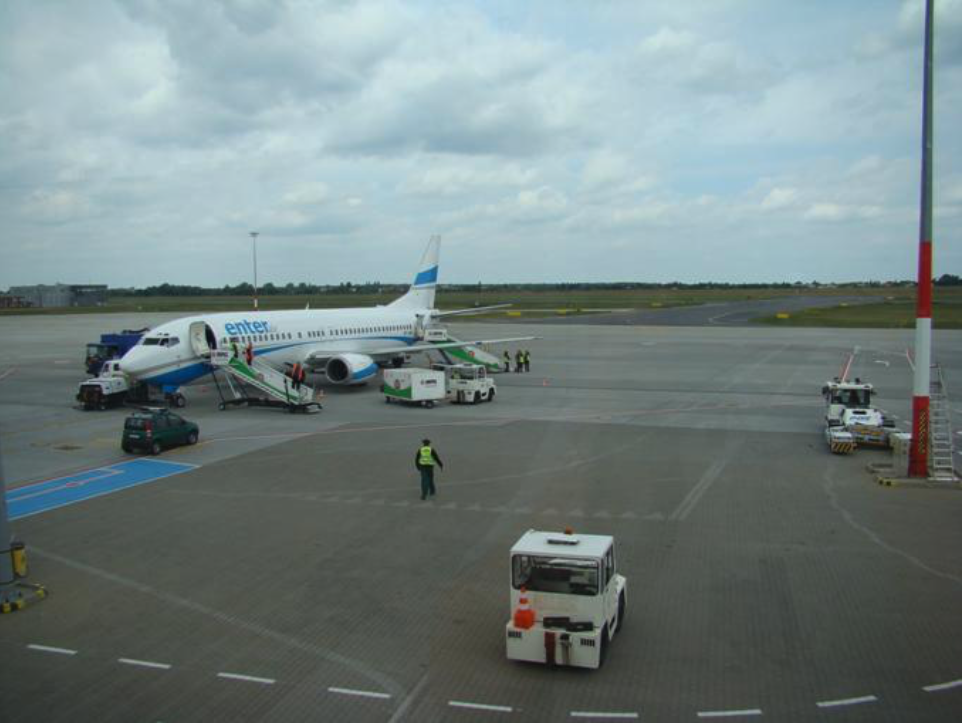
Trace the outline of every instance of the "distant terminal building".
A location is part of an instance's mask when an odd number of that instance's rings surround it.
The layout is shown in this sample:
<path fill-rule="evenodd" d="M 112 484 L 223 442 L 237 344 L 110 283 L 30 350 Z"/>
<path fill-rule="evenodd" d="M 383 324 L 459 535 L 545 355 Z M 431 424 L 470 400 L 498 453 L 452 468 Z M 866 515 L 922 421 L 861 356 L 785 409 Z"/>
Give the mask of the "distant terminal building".
<path fill-rule="evenodd" d="M 28 307 L 29 303 L 24 299 L 22 297 L 10 294 L 0 294 L 0 309 L 5 308 L 21 308 Z"/>
<path fill-rule="evenodd" d="M 51 285 L 17 286 L 9 288 L 9 296 L 18 297 L 24 302 L 22 305 L 34 307 L 59 307 L 102 306 L 107 303 L 107 285 L 77 285 L 55 284 Z"/>

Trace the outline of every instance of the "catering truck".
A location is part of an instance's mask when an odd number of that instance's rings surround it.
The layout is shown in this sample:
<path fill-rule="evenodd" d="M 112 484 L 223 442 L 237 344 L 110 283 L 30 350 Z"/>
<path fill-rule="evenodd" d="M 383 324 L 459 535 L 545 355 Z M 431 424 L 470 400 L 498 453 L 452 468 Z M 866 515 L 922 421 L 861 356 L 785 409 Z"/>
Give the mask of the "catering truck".
<path fill-rule="evenodd" d="M 529 530 L 510 549 L 510 599 L 512 615 L 506 626 L 507 658 L 514 660 L 575 667 L 598 668 L 604 663 L 610 641 L 624 626 L 627 601 L 627 580 L 617 572 L 614 539 L 607 535 L 574 534 L 571 530 L 552 532 Z"/>
<path fill-rule="evenodd" d="M 384 369 L 382 390 L 385 395 L 386 402 L 397 402 L 421 405 L 430 408 L 437 402 L 445 399 L 446 395 L 445 373 L 440 371 L 416 368 Z"/>

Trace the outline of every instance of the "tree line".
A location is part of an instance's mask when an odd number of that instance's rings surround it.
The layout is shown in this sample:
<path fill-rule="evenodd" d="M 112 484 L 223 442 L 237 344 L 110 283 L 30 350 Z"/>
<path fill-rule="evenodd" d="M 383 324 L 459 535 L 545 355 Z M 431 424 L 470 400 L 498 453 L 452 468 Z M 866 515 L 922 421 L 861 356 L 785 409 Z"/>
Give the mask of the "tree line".
<path fill-rule="evenodd" d="M 562 291 L 622 291 L 645 290 L 690 290 L 828 288 L 839 286 L 855 286 L 864 288 L 909 287 L 916 285 L 914 281 L 872 281 L 829 284 L 816 281 L 807 282 L 745 283 L 706 282 L 691 283 L 675 282 L 660 283 L 648 282 L 581 282 L 474 284 L 439 284 L 439 288 L 449 291 Z M 379 282 L 343 282 L 336 285 L 319 285 L 302 282 L 279 285 L 269 282 L 259 287 L 258 294 L 264 296 L 300 296 L 334 294 L 360 294 L 369 295 L 402 293 L 408 288 L 408 284 L 387 284 Z M 107 294 L 116 297 L 252 296 L 254 286 L 247 282 L 243 283 L 215 288 L 167 283 L 143 288 L 128 288 L 110 289 Z M 936 286 L 962 286 L 962 278 L 952 274 L 944 274 L 933 281 Z"/>

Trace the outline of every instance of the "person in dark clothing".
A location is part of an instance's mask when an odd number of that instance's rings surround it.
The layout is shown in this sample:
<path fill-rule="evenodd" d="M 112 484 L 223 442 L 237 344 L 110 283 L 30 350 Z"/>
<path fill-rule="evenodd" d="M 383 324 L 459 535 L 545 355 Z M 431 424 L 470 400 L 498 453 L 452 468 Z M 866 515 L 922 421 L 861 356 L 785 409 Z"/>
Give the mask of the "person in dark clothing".
<path fill-rule="evenodd" d="M 443 464 L 437 452 L 433 448 L 429 439 L 424 439 L 415 456 L 415 466 L 420 471 L 421 479 L 421 500 L 426 500 L 428 496 L 434 496 L 436 493 L 433 474 L 435 465 L 443 470 Z"/>
<path fill-rule="evenodd" d="M 253 350 L 252 343 L 248 342 L 245 348 L 245 360 L 247 365 L 251 367 L 253 360 Z"/>
<path fill-rule="evenodd" d="M 510 367 L 511 357 L 509 351 L 505 350 L 503 354 L 504 372 L 510 372 Z"/>
<path fill-rule="evenodd" d="M 300 365 L 299 371 L 298 382 L 298 389 L 300 389 L 304 384 L 306 380 L 306 368 L 304 365 Z"/>
<path fill-rule="evenodd" d="M 529 373 L 530 369 L 530 351 L 526 349 L 523 353 L 524 371 Z"/>
<path fill-rule="evenodd" d="M 300 384 L 300 380 L 301 366 L 299 362 L 295 362 L 293 366 L 291 371 L 291 375 L 292 389 L 299 390 Z"/>

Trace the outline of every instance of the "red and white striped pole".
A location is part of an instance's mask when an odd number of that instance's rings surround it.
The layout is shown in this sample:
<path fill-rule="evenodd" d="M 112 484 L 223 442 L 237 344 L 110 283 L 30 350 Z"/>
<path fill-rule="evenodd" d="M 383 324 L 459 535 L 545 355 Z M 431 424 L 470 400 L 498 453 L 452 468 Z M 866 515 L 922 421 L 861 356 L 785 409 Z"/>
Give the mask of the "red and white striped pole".
<path fill-rule="evenodd" d="M 930 440 L 930 380 L 932 312 L 932 94 L 933 70 L 932 52 L 933 26 L 933 0 L 926 0 L 923 100 L 923 130 L 920 225 L 915 347 L 915 363 L 913 393 L 912 440 L 910 452 L 908 473 L 910 477 L 927 477 Z"/>

